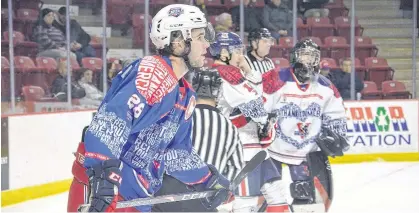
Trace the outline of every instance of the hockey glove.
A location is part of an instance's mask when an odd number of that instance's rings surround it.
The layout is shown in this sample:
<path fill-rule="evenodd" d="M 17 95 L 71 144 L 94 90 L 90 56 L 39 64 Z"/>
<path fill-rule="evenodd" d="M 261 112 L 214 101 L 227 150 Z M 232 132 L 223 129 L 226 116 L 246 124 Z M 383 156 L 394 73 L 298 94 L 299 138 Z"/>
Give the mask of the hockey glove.
<path fill-rule="evenodd" d="M 199 191 L 205 191 L 203 190 L 213 189 L 217 190 L 217 191 L 214 196 L 201 199 L 201 202 L 204 207 L 208 209 L 214 209 L 221 205 L 221 204 L 230 202 L 234 199 L 233 195 L 229 188 L 230 186 L 230 182 L 222 175 L 221 175 L 213 165 L 208 164 L 207 166 L 212 174 L 208 180 L 205 183 L 201 184 L 195 186 L 195 189 Z"/>
<path fill-rule="evenodd" d="M 86 172 L 89 178 L 89 207 L 88 212 L 114 212 L 118 199 L 118 191 L 122 181 L 120 167 L 121 161 L 117 159 L 109 159 L 111 160 L 106 160 L 97 165 L 96 164 L 93 168 L 89 168 Z"/>
<path fill-rule="evenodd" d="M 268 116 L 266 124 L 263 125 L 261 124 L 258 125 L 258 134 L 260 142 L 263 145 L 269 145 L 275 138 L 276 133 L 275 129 L 276 127 L 277 117 L 275 113 L 268 113 Z"/>
<path fill-rule="evenodd" d="M 348 150 L 349 149 L 349 145 L 347 142 L 346 138 L 343 137 L 329 129 L 323 127 L 316 140 L 316 142 L 319 147 L 326 156 L 330 156 L 334 158 L 336 156 L 343 156 L 343 152 Z"/>

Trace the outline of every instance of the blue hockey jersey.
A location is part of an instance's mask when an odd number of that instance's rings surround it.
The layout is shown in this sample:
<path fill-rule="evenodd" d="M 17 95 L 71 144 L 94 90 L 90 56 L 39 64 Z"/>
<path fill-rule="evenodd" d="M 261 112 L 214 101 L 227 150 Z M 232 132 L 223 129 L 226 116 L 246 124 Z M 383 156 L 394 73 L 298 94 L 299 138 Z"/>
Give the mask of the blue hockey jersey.
<path fill-rule="evenodd" d="M 163 172 L 167 173 L 187 184 L 198 184 L 206 181 L 211 174 L 208 168 L 192 148 L 191 137 L 192 121 L 191 117 L 196 103 L 194 91 L 184 79 L 178 81 L 172 69 L 170 61 L 167 57 L 153 56 L 148 56 L 134 62 L 119 73 L 112 81 L 112 85 L 92 121 L 85 136 L 86 157 L 84 165 L 87 169 L 102 160 L 116 157 L 122 161 L 122 183 L 119 191 L 120 195 L 126 199 L 131 199 L 153 195 L 161 186 Z"/>

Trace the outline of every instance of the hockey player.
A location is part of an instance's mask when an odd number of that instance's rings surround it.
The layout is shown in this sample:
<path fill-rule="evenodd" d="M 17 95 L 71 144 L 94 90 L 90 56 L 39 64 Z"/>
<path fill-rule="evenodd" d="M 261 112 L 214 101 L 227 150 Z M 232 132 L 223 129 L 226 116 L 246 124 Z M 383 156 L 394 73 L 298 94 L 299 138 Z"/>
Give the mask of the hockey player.
<path fill-rule="evenodd" d="M 223 79 L 221 94 L 218 106 L 225 115 L 229 117 L 238 129 L 240 138 L 243 144 L 244 160 L 248 161 L 257 153 L 270 144 L 275 136 L 274 125 L 275 121 L 275 117 L 267 112 L 264 107 L 263 91 L 261 79 L 261 75 L 250 68 L 244 57 L 245 51 L 243 44 L 239 36 L 234 33 L 219 33 L 215 43 L 210 45 L 210 52 L 215 59 L 213 67 L 217 69 Z M 260 201 L 261 189 L 263 184 L 279 177 L 279 172 L 275 172 L 276 168 L 271 159 L 267 158 L 258 168 L 249 175 L 239 188 L 239 193 L 240 197 L 236 197 L 233 206 L 233 211 L 238 211 L 249 212 L 258 210 L 258 205 Z"/>
<path fill-rule="evenodd" d="M 183 77 L 190 67 L 202 67 L 209 42 L 214 37 L 213 30 L 202 12 L 196 7 L 188 5 L 174 4 L 163 8 L 153 18 L 149 36 L 161 55 L 148 56 L 135 61 L 119 73 L 113 80 L 112 85 L 87 130 L 83 142 L 78 146 L 77 159 L 73 165 L 74 179 L 69 192 L 68 211 L 75 212 L 80 204 L 87 203 L 87 207 L 82 210 L 92 212 L 137 211 L 145 212 L 150 211 L 150 206 L 139 206 L 135 208 L 116 209 L 117 201 L 151 197 L 161 186 L 161 180 L 164 172 L 196 190 L 217 189 L 217 193 L 212 197 L 203 199 L 202 203 L 209 207 L 217 206 L 227 200 L 230 194 L 228 190 L 230 183 L 211 165 L 206 165 L 192 149 L 191 136 L 192 123 L 191 118 L 196 102 L 192 89 Z"/>
<path fill-rule="evenodd" d="M 222 115 L 216 107 L 218 94 L 220 89 L 221 81 L 217 71 L 214 69 L 205 68 L 194 72 L 192 81 L 193 87 L 197 94 L 197 103 L 193 117 L 193 129 L 192 140 L 195 150 L 206 163 L 214 165 L 224 175 L 231 181 L 243 167 L 242 145 L 239 139 L 237 129 L 228 118 Z M 152 212 L 216 212 L 217 208 L 212 208 L 208 209 L 203 206 L 199 200 L 186 201 L 153 205 Z M 191 191 L 188 186 L 169 175 L 164 175 L 162 188 L 155 195 L 165 195 L 170 194 L 183 193 Z"/>
<path fill-rule="evenodd" d="M 267 57 L 270 51 L 271 46 L 275 44 L 275 41 L 271 34 L 269 30 L 265 28 L 261 28 L 259 29 L 255 29 L 249 32 L 248 40 L 250 47 L 245 58 L 251 69 L 261 74 L 265 73 L 275 68 L 275 65 L 271 59 Z"/>
<path fill-rule="evenodd" d="M 331 174 L 327 156 L 342 156 L 349 146 L 346 137 L 346 117 L 342 99 L 334 85 L 327 79 L 319 74 L 320 49 L 310 38 L 298 42 L 290 52 L 290 62 L 292 67 L 279 71 L 272 71 L 264 74 L 263 78 L 266 101 L 265 105 L 268 110 L 272 109 L 278 116 L 278 126 L 276 130 L 276 139 L 268 148 L 270 156 L 273 158 L 279 172 L 281 170 L 281 163 L 288 165 L 293 183 L 289 186 L 284 184 L 282 180 L 277 180 L 266 185 L 265 190 L 277 192 L 277 196 L 265 197 L 268 204 L 275 204 L 274 212 L 324 212 L 328 210 L 332 197 Z M 289 206 L 286 200 L 287 191 L 290 191 L 294 202 Z M 321 151 L 317 151 L 319 147 Z"/>
<path fill-rule="evenodd" d="M 245 60 L 244 56 L 245 52 L 245 48 L 239 36 L 231 32 L 226 33 L 218 33 L 216 37 L 216 42 L 210 45 L 210 52 L 214 59 L 213 68 L 217 69 L 222 79 L 221 91 L 219 99 L 218 106 L 222 113 L 230 118 L 235 126 L 239 129 L 239 135 L 244 147 L 255 146 L 259 148 L 263 145 L 269 144 L 272 140 L 274 136 L 273 126 L 268 122 L 270 117 L 264 108 L 262 94 L 263 90 L 262 85 L 262 76 L 252 71 L 250 67 Z M 245 155 L 245 161 L 249 160 L 261 149 L 252 151 L 253 155 Z M 250 134 L 242 135 L 243 131 Z"/>

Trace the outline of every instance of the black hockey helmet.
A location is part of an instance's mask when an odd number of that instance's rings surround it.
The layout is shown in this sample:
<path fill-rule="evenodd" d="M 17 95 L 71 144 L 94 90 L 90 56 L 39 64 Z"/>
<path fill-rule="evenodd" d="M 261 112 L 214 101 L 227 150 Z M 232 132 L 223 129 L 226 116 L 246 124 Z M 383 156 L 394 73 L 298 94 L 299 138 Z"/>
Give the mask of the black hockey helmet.
<path fill-rule="evenodd" d="M 221 79 L 217 70 L 215 69 L 201 68 L 200 70 L 196 70 L 193 74 L 192 81 L 193 88 L 197 94 L 198 98 L 207 99 L 212 99 L 216 101 L 217 98 L 219 93 L 222 80 Z"/>
<path fill-rule="evenodd" d="M 250 32 L 249 33 L 248 37 L 249 47 L 247 51 L 250 52 L 254 50 L 257 55 L 262 58 L 266 57 L 269 53 L 269 50 L 266 50 L 262 51 L 262 54 L 259 50 L 259 44 L 257 41 L 261 40 L 262 39 L 266 39 L 270 41 L 271 43 L 271 45 L 275 43 L 275 39 L 271 36 L 271 34 L 269 30 L 265 28 L 261 28 L 259 29 L 255 29 Z M 252 44 L 252 41 L 256 41 L 256 47 L 254 48 Z"/>
<path fill-rule="evenodd" d="M 304 39 L 297 42 L 295 46 L 291 49 L 290 54 L 290 63 L 294 70 L 294 73 L 297 79 L 302 83 L 308 80 L 317 73 L 319 72 L 320 56 L 320 47 L 314 42 L 310 39 Z"/>
<path fill-rule="evenodd" d="M 261 28 L 259 29 L 253 29 L 253 30 L 249 32 L 248 38 L 248 42 L 251 43 L 253 41 L 264 38 L 272 38 L 272 36 L 269 30 L 265 28 Z"/>

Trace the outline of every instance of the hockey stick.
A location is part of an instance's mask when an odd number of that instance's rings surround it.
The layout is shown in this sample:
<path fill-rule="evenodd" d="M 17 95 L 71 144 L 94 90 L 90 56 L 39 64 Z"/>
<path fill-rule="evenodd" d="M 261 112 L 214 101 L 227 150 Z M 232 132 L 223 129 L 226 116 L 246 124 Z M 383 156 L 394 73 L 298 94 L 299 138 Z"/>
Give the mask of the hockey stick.
<path fill-rule="evenodd" d="M 263 151 L 258 152 L 251 160 L 247 162 L 245 166 L 239 173 L 231 183 L 230 187 L 230 191 L 234 191 L 240 184 L 248 175 L 250 173 L 258 167 L 265 159 L 267 155 L 267 152 L 262 150 Z"/>
<path fill-rule="evenodd" d="M 118 202 L 116 208 L 124 208 L 138 206 L 148 205 L 152 205 L 164 203 L 181 201 L 197 199 L 209 197 L 213 196 L 218 190 L 209 190 L 207 191 L 183 193 L 168 195 L 158 196 L 156 197 L 140 198 L 127 201 L 122 201 Z M 231 183 L 230 187 L 230 191 L 234 191 L 239 185 L 247 176 L 251 172 L 259 166 L 265 159 L 267 155 L 266 151 L 261 151 L 255 155 L 245 166 Z M 88 208 L 88 204 L 84 204 L 80 206 L 81 212 L 87 208 Z"/>

